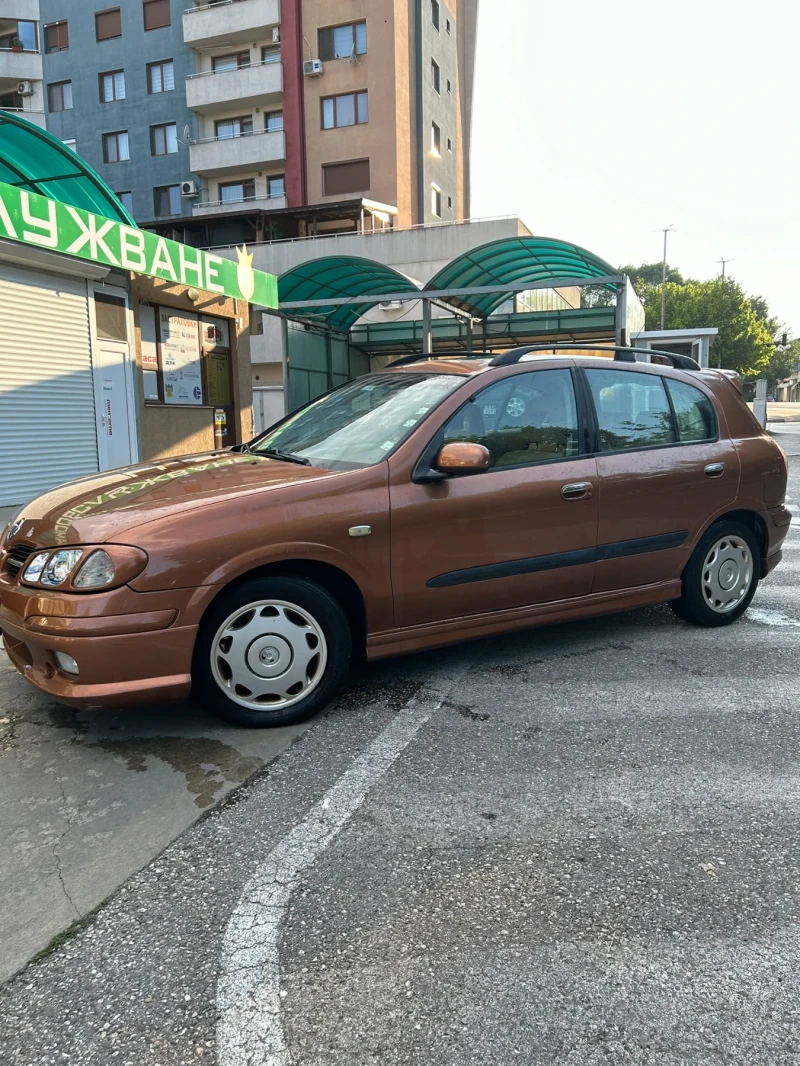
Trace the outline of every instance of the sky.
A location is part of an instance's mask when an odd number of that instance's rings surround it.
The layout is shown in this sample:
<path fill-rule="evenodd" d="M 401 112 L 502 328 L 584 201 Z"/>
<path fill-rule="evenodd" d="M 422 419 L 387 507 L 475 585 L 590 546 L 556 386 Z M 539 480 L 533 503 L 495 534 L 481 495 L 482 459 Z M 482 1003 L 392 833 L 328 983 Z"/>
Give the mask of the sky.
<path fill-rule="evenodd" d="M 685 275 L 707 280 L 720 272 L 719 258 L 731 259 L 726 268 L 750 294 L 762 294 L 793 336 L 800 336 L 800 64 L 797 60 L 800 6 L 795 0 L 669 0 L 617 0 L 614 4 L 575 0 L 480 0 L 472 165 L 474 218 L 517 213 L 536 235 L 569 239 L 616 265 L 662 260 L 663 228 L 673 224 L 667 259 Z"/>

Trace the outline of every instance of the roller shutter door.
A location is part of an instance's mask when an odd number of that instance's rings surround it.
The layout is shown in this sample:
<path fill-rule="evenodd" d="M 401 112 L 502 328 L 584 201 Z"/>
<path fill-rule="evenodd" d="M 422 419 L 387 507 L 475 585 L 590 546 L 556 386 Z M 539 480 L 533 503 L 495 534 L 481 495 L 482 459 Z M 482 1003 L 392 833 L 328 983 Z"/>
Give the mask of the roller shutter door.
<path fill-rule="evenodd" d="M 63 482 L 99 471 L 94 391 L 92 370 L 89 313 L 86 283 L 82 279 L 50 275 L 0 263 L 0 506 L 22 503 Z"/>

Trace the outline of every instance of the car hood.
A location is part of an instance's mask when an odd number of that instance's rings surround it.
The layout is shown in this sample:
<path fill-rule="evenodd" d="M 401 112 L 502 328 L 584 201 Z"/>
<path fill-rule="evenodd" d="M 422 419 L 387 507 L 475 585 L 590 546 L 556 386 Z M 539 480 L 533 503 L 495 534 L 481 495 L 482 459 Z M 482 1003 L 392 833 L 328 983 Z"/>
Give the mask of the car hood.
<path fill-rule="evenodd" d="M 35 499 L 21 510 L 20 515 L 24 520 L 12 539 L 47 546 L 55 544 L 100 543 L 119 536 L 127 530 L 174 513 L 314 479 L 333 477 L 333 472 L 240 453 L 216 453 L 199 454 L 118 469 L 65 484 Z"/>

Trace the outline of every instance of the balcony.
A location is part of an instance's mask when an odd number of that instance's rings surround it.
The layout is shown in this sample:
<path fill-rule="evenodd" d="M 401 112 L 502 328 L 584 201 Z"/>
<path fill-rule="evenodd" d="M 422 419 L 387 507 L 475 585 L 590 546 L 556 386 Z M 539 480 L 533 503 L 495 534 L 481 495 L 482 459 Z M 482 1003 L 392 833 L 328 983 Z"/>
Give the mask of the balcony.
<path fill-rule="evenodd" d="M 209 71 L 191 75 L 186 81 L 187 106 L 192 110 L 207 114 L 221 113 L 234 107 L 249 108 L 259 106 L 267 107 L 280 102 L 283 90 L 283 67 L 281 63 L 267 62 L 219 72 Z M 246 0 L 238 0 L 241 4 Z"/>
<path fill-rule="evenodd" d="M 22 81 L 41 82 L 43 76 L 42 69 L 42 56 L 38 51 L 26 50 L 17 51 L 7 48 L 0 48 L 0 93 L 16 91 L 17 84 Z"/>
<path fill-rule="evenodd" d="M 45 112 L 41 110 L 18 108 L 0 108 L 0 111 L 6 112 L 12 115 L 20 117 L 43 129 L 46 129 L 46 121 Z"/>
<path fill-rule="evenodd" d="M 265 165 L 270 165 L 282 162 L 285 158 L 285 137 L 282 131 L 257 131 L 251 134 L 246 134 L 235 137 L 217 138 L 196 142 L 190 146 L 190 170 L 196 174 L 222 175 L 260 168 Z"/>
<path fill-rule="evenodd" d="M 185 43 L 201 52 L 233 44 L 240 44 L 262 39 L 268 35 L 268 29 L 280 23 L 280 0 L 220 0 L 216 3 L 200 4 L 186 10 L 183 16 L 183 31 Z"/>
<path fill-rule="evenodd" d="M 277 197 L 270 197 L 266 193 L 258 196 L 232 202 L 218 201 L 206 201 L 193 206 L 192 214 L 196 217 L 200 216 L 224 214 L 235 214 L 254 209 L 266 211 L 275 211 L 287 208 L 287 200 L 285 196 Z"/>

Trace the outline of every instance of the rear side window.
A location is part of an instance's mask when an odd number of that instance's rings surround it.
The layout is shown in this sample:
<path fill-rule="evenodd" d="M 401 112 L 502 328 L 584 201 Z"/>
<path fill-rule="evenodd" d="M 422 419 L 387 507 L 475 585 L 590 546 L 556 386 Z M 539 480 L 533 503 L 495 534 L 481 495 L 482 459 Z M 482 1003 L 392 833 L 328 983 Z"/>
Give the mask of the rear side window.
<path fill-rule="evenodd" d="M 596 408 L 600 434 L 600 451 L 613 451 L 643 448 L 676 443 L 676 437 L 672 414 L 662 378 L 649 374 L 617 370 L 587 369 L 586 373 Z"/>
<path fill-rule="evenodd" d="M 667 378 L 666 383 L 675 413 L 678 435 L 681 442 L 686 443 L 714 440 L 718 437 L 717 419 L 712 403 L 699 389 L 685 383 Z"/>

